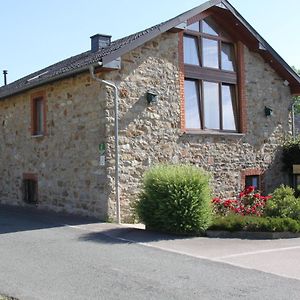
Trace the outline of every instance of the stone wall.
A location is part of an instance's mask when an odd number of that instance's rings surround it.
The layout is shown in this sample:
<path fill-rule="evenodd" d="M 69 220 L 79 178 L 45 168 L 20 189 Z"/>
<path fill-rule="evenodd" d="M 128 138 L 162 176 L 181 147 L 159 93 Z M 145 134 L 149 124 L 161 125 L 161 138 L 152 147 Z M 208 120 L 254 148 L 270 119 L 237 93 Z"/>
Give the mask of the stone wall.
<path fill-rule="evenodd" d="M 276 186 L 285 181 L 285 176 L 281 171 L 280 154 L 279 145 L 282 137 L 290 131 L 288 109 L 291 99 L 289 88 L 283 85 L 283 81 L 260 56 L 245 49 L 247 125 L 248 132 L 244 134 L 184 134 L 180 128 L 180 98 L 178 48 L 178 35 L 173 33 L 165 33 L 158 38 L 131 52 L 122 58 L 122 71 L 108 73 L 104 78 L 116 82 L 120 91 L 120 150 L 121 154 L 120 163 L 121 176 L 120 180 L 122 213 L 126 221 L 131 209 L 131 203 L 137 199 L 142 176 L 149 167 L 160 162 L 189 163 L 202 167 L 212 173 L 212 183 L 215 195 L 230 197 L 234 196 L 242 187 L 242 171 L 250 169 L 258 169 L 263 175 L 265 192 L 271 192 Z M 114 145 L 113 140 L 109 140 L 108 171 L 112 180 L 114 168 L 113 153 Z M 148 105 L 145 97 L 147 90 L 155 90 L 158 95 L 158 102 L 154 105 Z M 115 199 L 113 192 L 110 197 L 109 211 L 113 216 Z M 273 116 L 267 118 L 264 113 L 264 106 L 270 106 L 273 110 Z M 108 121 L 108 135 L 113 135 L 113 120 Z M 113 105 L 111 96 L 108 100 L 108 108 L 112 113 Z"/>
<path fill-rule="evenodd" d="M 22 182 L 24 173 L 32 173 L 38 176 L 38 207 L 96 216 L 103 219 L 107 217 L 107 195 L 110 188 L 106 185 L 107 177 L 105 168 L 99 168 L 99 155 L 98 144 L 106 141 L 104 108 L 106 96 L 97 83 L 91 80 L 90 75 L 88 73 L 67 79 L 58 81 L 0 101 L 0 123 L 1 127 L 0 142 L 1 163 L 0 168 L 0 202 L 10 204 L 25 205 L 22 199 Z M 38 91 L 46 92 L 47 116 L 47 135 L 43 137 L 32 137 L 30 128 L 31 124 L 31 95 Z"/>

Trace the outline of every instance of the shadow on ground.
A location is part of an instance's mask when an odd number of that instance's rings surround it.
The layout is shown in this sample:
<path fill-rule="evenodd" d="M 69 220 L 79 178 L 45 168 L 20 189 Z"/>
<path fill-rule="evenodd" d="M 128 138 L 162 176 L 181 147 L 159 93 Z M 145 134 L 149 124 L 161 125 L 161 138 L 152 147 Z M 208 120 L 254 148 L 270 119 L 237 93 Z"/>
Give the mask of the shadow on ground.
<path fill-rule="evenodd" d="M 62 213 L 53 212 L 39 209 L 35 207 L 21 207 L 5 205 L 0 205 L 0 234 L 10 233 L 22 231 L 26 231 L 43 229 L 50 228 L 61 227 L 66 225 L 78 225 L 95 223 L 99 223 L 99 219 L 83 217 Z"/>
<path fill-rule="evenodd" d="M 79 240 L 84 241 L 103 243 L 117 244 L 132 243 L 146 243 L 163 241 L 170 240 L 183 240 L 191 237 L 179 235 L 159 233 L 157 232 L 140 229 L 132 228 L 113 228 L 115 229 L 110 229 L 102 231 L 96 232 L 92 232 L 86 233 L 80 236 Z"/>

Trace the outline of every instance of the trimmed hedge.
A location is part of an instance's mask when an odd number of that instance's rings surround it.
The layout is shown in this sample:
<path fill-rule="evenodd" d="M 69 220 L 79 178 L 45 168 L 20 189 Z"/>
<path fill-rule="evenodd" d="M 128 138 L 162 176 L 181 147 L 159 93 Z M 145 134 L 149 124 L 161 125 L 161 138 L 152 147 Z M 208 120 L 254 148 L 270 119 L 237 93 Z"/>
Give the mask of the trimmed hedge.
<path fill-rule="evenodd" d="M 211 192 L 209 185 L 209 175 L 201 169 L 195 167 L 183 165 L 159 165 L 151 169 L 145 173 L 143 182 L 142 191 L 140 194 L 139 201 L 136 206 L 136 211 L 139 218 L 148 228 L 155 230 L 172 233 L 187 234 L 197 234 L 202 233 L 210 226 L 212 219 Z"/>
<path fill-rule="evenodd" d="M 300 223 L 290 218 L 282 218 L 260 217 L 247 216 L 233 215 L 229 215 L 225 217 L 216 217 L 213 222 L 209 229 L 210 230 L 214 230 L 237 231 L 263 232 L 291 232 L 296 233 L 300 232 Z"/>

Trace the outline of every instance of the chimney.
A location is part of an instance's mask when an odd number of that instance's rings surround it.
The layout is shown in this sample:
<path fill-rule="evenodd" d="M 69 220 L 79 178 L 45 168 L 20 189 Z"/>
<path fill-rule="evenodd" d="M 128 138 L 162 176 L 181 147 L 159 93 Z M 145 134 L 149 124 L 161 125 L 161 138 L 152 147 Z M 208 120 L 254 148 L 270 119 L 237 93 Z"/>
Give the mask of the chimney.
<path fill-rule="evenodd" d="M 94 34 L 96 35 L 91 36 L 91 52 L 97 52 L 97 51 L 110 45 L 111 41 L 111 37 L 110 35 L 98 34 Z"/>
<path fill-rule="evenodd" d="M 3 70 L 4 80 L 4 85 L 7 85 L 7 77 L 8 71 L 7 70 Z"/>

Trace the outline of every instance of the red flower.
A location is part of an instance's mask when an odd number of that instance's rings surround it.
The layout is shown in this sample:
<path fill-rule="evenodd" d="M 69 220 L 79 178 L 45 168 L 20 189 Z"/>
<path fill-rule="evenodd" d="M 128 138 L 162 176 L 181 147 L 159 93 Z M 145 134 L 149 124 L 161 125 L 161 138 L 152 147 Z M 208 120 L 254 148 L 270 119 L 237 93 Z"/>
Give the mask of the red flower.
<path fill-rule="evenodd" d="M 255 190 L 255 187 L 254 186 L 250 186 L 246 188 L 245 193 L 246 194 L 248 195 L 249 194 Z"/>
<path fill-rule="evenodd" d="M 220 203 L 221 202 L 220 198 L 215 198 L 211 201 L 214 203 Z"/>
<path fill-rule="evenodd" d="M 244 192 L 240 192 L 239 197 L 240 198 L 244 197 L 245 195 L 245 193 Z"/>

